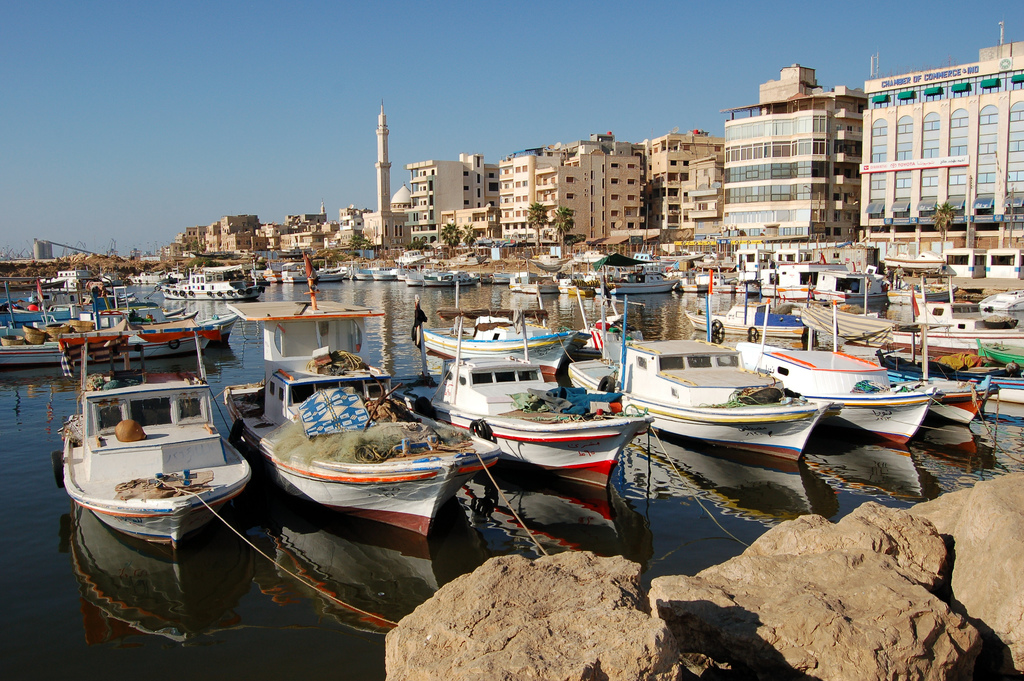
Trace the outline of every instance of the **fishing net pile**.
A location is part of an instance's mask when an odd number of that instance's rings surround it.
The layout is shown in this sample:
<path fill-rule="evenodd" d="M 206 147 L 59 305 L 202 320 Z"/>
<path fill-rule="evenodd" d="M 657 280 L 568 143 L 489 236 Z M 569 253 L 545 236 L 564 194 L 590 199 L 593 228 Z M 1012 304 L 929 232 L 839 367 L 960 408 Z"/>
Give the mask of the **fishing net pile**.
<path fill-rule="evenodd" d="M 275 437 L 275 449 L 279 456 L 305 462 L 322 461 L 344 463 L 377 463 L 404 456 L 417 458 L 425 456 L 448 454 L 473 449 L 469 435 L 455 428 L 439 424 L 432 426 L 414 422 L 385 422 L 375 424 L 364 430 L 353 430 L 308 438 L 301 423 L 290 423 L 282 426 L 279 436 Z"/>

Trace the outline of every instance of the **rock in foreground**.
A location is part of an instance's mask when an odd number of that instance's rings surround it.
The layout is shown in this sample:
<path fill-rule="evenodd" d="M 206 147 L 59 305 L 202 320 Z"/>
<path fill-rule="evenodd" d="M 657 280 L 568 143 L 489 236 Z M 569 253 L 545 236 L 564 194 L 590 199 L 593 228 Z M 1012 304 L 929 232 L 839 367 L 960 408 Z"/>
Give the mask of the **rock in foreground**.
<path fill-rule="evenodd" d="M 832 680 L 879 678 L 970 679 L 980 647 L 979 632 L 923 586 L 937 584 L 944 561 L 944 547 L 933 527 L 905 513 L 871 504 L 834 526 L 823 519 L 806 517 L 785 523 L 768 532 L 742 555 L 690 577 L 663 577 L 653 580 L 650 599 L 654 613 L 667 621 L 683 652 L 699 653 L 763 679 L 811 677 Z"/>
<path fill-rule="evenodd" d="M 932 501 L 915 506 L 910 512 L 933 521 L 939 532 L 953 539 L 955 558 L 951 580 L 953 609 L 966 615 L 981 631 L 985 639 L 985 666 L 1004 674 L 1024 674 L 1024 504 L 1024 474 L 1012 474 L 979 483 L 973 488 L 943 495 Z"/>
<path fill-rule="evenodd" d="M 647 614 L 640 586 L 639 566 L 621 557 L 599 558 L 587 552 L 557 554 L 532 561 L 518 555 L 493 558 L 471 574 L 463 575 L 440 589 L 434 596 L 401 621 L 387 636 L 386 665 L 389 681 L 555 679 L 568 681 L 593 679 L 666 681 L 680 678 L 676 643 L 664 623 Z"/>

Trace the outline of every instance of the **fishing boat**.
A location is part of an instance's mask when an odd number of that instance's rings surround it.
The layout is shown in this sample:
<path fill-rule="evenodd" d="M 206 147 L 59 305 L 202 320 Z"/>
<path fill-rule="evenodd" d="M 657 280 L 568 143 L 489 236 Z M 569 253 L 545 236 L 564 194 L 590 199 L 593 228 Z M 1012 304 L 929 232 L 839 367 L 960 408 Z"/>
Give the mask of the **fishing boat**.
<path fill-rule="evenodd" d="M 374 281 L 394 281 L 398 280 L 399 270 L 398 268 L 393 268 L 381 267 L 381 268 L 372 268 L 371 276 Z"/>
<path fill-rule="evenodd" d="M 998 293 L 987 297 L 981 300 L 979 304 L 980 309 L 984 312 L 1003 311 L 1020 311 L 1024 310 L 1024 290 L 1016 290 Z"/>
<path fill-rule="evenodd" d="M 799 458 L 811 432 L 820 419 L 838 410 L 838 405 L 819 405 L 800 398 L 787 397 L 774 380 L 751 373 L 742 368 L 739 353 L 733 349 L 701 341 L 673 341 L 628 342 L 622 352 L 625 358 L 616 365 L 599 360 L 577 362 L 569 365 L 569 376 L 574 385 L 591 389 L 622 391 L 623 404 L 654 416 L 654 427 L 680 437 L 794 459 Z"/>
<path fill-rule="evenodd" d="M 256 300 L 262 292 L 261 287 L 249 280 L 241 266 L 202 267 L 192 271 L 186 280 L 162 285 L 158 289 L 166 299 L 179 300 L 214 300 L 229 301 Z"/>
<path fill-rule="evenodd" d="M 425 263 L 429 258 L 420 250 L 413 249 L 404 252 L 396 261 L 399 266 L 406 269 L 416 265 Z"/>
<path fill-rule="evenodd" d="M 827 270 L 819 273 L 817 283 L 813 291 L 813 298 L 819 301 L 868 305 L 885 303 L 888 299 L 889 283 L 883 275 L 877 273 L 873 266 L 868 266 L 865 272 L 850 272 L 842 270 Z"/>
<path fill-rule="evenodd" d="M 557 295 L 559 292 L 558 282 L 554 279 L 550 277 L 540 277 L 529 272 L 524 271 L 515 273 L 509 278 L 509 290 L 516 293 L 522 293 L 534 295 Z"/>
<path fill-rule="evenodd" d="M 159 373 L 131 370 L 89 373 L 90 364 L 102 354 L 109 355 L 111 368 L 127 353 L 128 335 L 110 330 L 60 339 L 61 348 L 81 364 L 80 412 L 69 418 L 62 430 L 64 449 L 53 453 L 54 473 L 73 501 L 119 532 L 153 542 L 168 543 L 174 547 L 212 520 L 216 510 L 242 492 L 250 477 L 250 467 L 238 451 L 219 435 L 214 424 L 214 406 L 199 352 L 197 374 Z"/>
<path fill-rule="evenodd" d="M 554 473 L 567 479 L 604 486 L 623 448 L 652 421 L 651 417 L 622 415 L 620 394 L 558 387 L 557 383 L 544 380 L 539 365 L 509 358 L 473 358 L 447 363 L 440 387 L 420 394 L 417 407 L 421 412 L 457 427 L 486 435 L 494 439 L 501 448 L 501 462 Z"/>
<path fill-rule="evenodd" d="M 999 401 L 1004 402 L 1024 403 L 1024 378 L 1009 375 L 1005 367 L 989 367 L 979 366 L 955 369 L 942 362 L 936 361 L 928 361 L 928 379 L 933 380 L 938 379 L 955 382 L 966 390 L 972 390 L 980 396 L 983 391 L 978 386 L 990 379 L 990 391 L 997 394 Z M 922 362 L 903 358 L 898 355 L 878 350 L 877 354 L 880 364 L 887 369 L 891 382 L 918 382 L 924 380 L 924 373 Z M 973 402 L 977 397 L 973 395 L 969 398 Z"/>
<path fill-rule="evenodd" d="M 337 266 L 333 267 L 327 267 L 320 269 L 317 273 L 317 280 L 321 283 L 327 283 L 343 281 L 349 277 L 349 271 L 347 267 L 343 266 Z"/>
<path fill-rule="evenodd" d="M 802 337 L 806 330 L 799 315 L 771 312 L 767 304 L 753 305 L 734 305 L 723 315 L 711 314 L 713 341 L 722 334 L 746 336 L 749 341 L 755 342 L 762 336 L 798 339 Z M 696 313 L 686 310 L 687 317 L 697 331 L 707 331 L 707 317 L 701 312 Z"/>
<path fill-rule="evenodd" d="M 476 472 L 497 462 L 498 446 L 426 419 L 419 422 L 401 405 L 388 399 L 391 376 L 365 364 L 358 355 L 366 339 L 365 319 L 382 316 L 382 311 L 332 302 L 318 302 L 313 295 L 311 302 L 244 303 L 230 306 L 242 319 L 264 322 L 264 379 L 259 383 L 226 387 L 225 399 L 237 438 L 262 459 L 271 480 L 291 495 L 346 513 L 428 534 L 438 509 Z"/>
<path fill-rule="evenodd" d="M 423 328 L 424 342 L 428 351 L 443 358 L 454 358 L 461 341 L 461 356 L 466 358 L 477 357 L 506 357 L 511 356 L 527 359 L 539 365 L 545 377 L 553 377 L 566 360 L 569 349 L 586 345 L 587 335 L 573 330 L 555 331 L 535 323 L 528 322 L 525 318 L 530 317 L 537 321 L 546 320 L 548 314 L 542 310 L 526 310 L 516 311 L 503 309 L 499 310 L 442 310 L 438 312 L 442 319 L 455 321 L 454 326 L 446 330 Z M 464 320 L 470 320 L 473 326 L 465 327 Z M 516 323 L 516 313 L 521 313 L 522 319 Z"/>
<path fill-rule="evenodd" d="M 298 284 L 302 285 L 306 284 L 308 279 L 303 262 L 290 262 L 285 264 L 280 268 L 281 284 Z M 315 270 L 311 273 L 315 276 L 317 273 Z"/>
<path fill-rule="evenodd" d="M 915 295 L 919 301 L 924 300 L 931 302 L 947 301 L 952 302 L 956 289 L 940 283 L 926 285 L 922 293 L 921 284 L 909 284 L 905 282 L 900 286 L 889 289 L 887 293 L 889 304 L 911 304 L 911 297 Z"/>
<path fill-rule="evenodd" d="M 977 340 L 987 343 L 995 342 L 1024 344 L 1024 328 L 1018 328 L 1018 319 L 1002 315 L 983 315 L 976 303 L 961 302 L 947 303 L 926 303 L 915 310 L 915 322 L 918 326 L 928 324 L 928 345 L 931 350 L 946 353 L 953 353 L 976 350 Z M 900 347 L 908 348 L 916 344 L 920 333 L 915 329 L 905 330 L 897 329 L 893 331 L 893 343 Z"/>
<path fill-rule="evenodd" d="M 667 278 L 663 273 L 654 271 L 638 271 L 636 272 L 626 272 L 607 280 L 606 285 L 608 292 L 616 296 L 666 293 L 672 291 L 679 283 L 677 279 Z"/>
<path fill-rule="evenodd" d="M 778 263 L 774 268 L 760 269 L 760 292 L 762 296 L 787 302 L 805 302 L 812 299 L 820 277 L 822 273 L 829 272 L 847 273 L 848 269 L 844 265 L 833 263 L 794 262 L 789 263 Z"/>
<path fill-rule="evenodd" d="M 131 276 L 131 284 L 138 286 L 154 286 L 163 284 L 169 281 L 169 276 L 164 272 L 159 271 L 155 272 L 141 272 Z"/>
<path fill-rule="evenodd" d="M 977 341 L 977 351 L 979 356 L 990 359 L 1000 364 L 1007 365 L 1012 363 L 1018 366 L 1024 366 L 1024 342 L 1020 345 L 1012 345 L 995 342 L 984 343 L 979 338 Z"/>
<path fill-rule="evenodd" d="M 945 270 L 946 264 L 944 257 L 940 254 L 930 251 L 925 251 L 916 256 L 902 255 L 887 255 L 884 259 L 884 263 L 887 269 L 895 269 L 899 268 L 905 271 L 914 273 L 929 272 L 941 272 Z"/>
<path fill-rule="evenodd" d="M 872 433 L 886 440 L 902 443 L 914 436 L 927 413 L 930 401 L 937 390 L 932 386 L 920 391 L 895 390 L 891 387 L 886 369 L 869 361 L 840 352 L 786 349 L 752 343 L 738 343 L 736 347 L 745 369 L 769 376 L 805 398 L 822 405 L 839 404 L 842 411 L 824 420 L 822 424 Z"/>
<path fill-rule="evenodd" d="M 464 271 L 424 271 L 420 277 L 420 285 L 424 287 L 442 288 L 446 287 L 451 288 L 457 284 L 464 287 L 479 284 L 479 279 Z M 407 278 L 407 285 L 417 285 L 415 284 L 409 284 L 409 279 Z"/>
<path fill-rule="evenodd" d="M 890 375 L 891 386 L 896 390 L 911 390 L 916 391 L 934 388 L 937 392 L 929 403 L 929 414 L 956 423 L 967 424 L 984 413 L 985 405 L 990 397 L 998 394 L 1000 388 L 995 385 L 991 376 L 984 378 L 980 384 L 969 381 L 957 381 L 934 377 L 930 377 L 927 381 L 920 379 L 909 381 L 892 380 Z"/>

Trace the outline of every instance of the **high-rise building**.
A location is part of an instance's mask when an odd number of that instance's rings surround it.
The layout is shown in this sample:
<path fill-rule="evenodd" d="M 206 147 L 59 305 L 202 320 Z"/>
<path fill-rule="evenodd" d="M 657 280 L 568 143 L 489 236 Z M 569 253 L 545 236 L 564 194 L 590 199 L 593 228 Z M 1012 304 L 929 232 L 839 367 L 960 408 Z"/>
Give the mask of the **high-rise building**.
<path fill-rule="evenodd" d="M 758 104 L 725 110 L 725 199 L 723 233 L 733 241 L 754 238 L 769 240 L 851 240 L 857 237 L 859 226 L 860 178 L 859 173 L 863 135 L 863 113 L 867 101 L 863 90 L 839 86 L 827 91 L 816 83 L 815 70 L 797 64 L 781 69 L 780 79 L 761 84 Z"/>
<path fill-rule="evenodd" d="M 871 105 L 864 118 L 868 153 L 860 170 L 865 178 L 862 188 L 862 221 L 866 228 L 865 238 L 882 249 L 942 251 L 943 247 L 994 248 L 1015 246 L 1014 237 L 1020 239 L 1024 216 L 1024 41 L 980 49 L 977 63 L 944 66 L 868 80 L 864 85 Z M 948 202 L 956 215 L 945 235 L 935 228 L 936 208 Z"/>
<path fill-rule="evenodd" d="M 674 132 L 645 142 L 646 182 L 644 193 L 648 228 L 660 230 L 662 243 L 693 239 L 698 235 L 720 233 L 723 208 L 724 138 L 712 136 L 703 130 L 693 130 L 683 133 Z"/>
<path fill-rule="evenodd" d="M 411 239 L 421 238 L 428 243 L 437 242 L 440 238 L 441 227 L 446 223 L 441 214 L 452 215 L 455 211 L 467 209 L 484 209 L 498 204 L 498 166 L 485 163 L 482 154 L 460 154 L 458 161 L 429 160 L 408 164 L 404 167 L 410 171 L 410 192 L 411 206 L 407 214 L 407 224 Z"/>

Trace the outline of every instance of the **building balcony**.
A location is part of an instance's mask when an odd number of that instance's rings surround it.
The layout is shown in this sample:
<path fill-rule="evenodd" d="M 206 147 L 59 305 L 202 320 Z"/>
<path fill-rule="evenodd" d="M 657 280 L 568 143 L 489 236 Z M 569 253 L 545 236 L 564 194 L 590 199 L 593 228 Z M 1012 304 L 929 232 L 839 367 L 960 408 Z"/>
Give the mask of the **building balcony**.
<path fill-rule="evenodd" d="M 689 213 L 690 220 L 704 219 L 709 218 L 715 218 L 720 217 L 720 211 L 716 208 L 712 209 L 700 210 L 691 210 Z"/>
<path fill-rule="evenodd" d="M 835 138 L 839 140 L 863 141 L 863 131 L 849 131 L 845 129 L 838 129 L 836 132 Z"/>
<path fill-rule="evenodd" d="M 706 187 L 704 188 L 693 189 L 688 192 L 690 197 L 704 197 L 717 195 L 721 190 L 721 188 Z"/>
<path fill-rule="evenodd" d="M 834 158 L 834 162 L 839 163 L 856 163 L 858 164 L 862 162 L 862 155 L 858 154 L 842 153 L 837 153 Z"/>
<path fill-rule="evenodd" d="M 835 118 L 842 118 L 859 120 L 863 120 L 863 114 L 854 110 L 846 108 L 841 108 L 835 111 Z"/>

